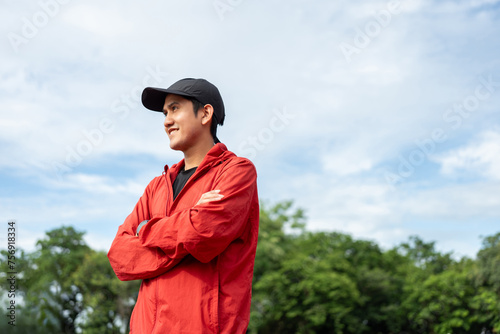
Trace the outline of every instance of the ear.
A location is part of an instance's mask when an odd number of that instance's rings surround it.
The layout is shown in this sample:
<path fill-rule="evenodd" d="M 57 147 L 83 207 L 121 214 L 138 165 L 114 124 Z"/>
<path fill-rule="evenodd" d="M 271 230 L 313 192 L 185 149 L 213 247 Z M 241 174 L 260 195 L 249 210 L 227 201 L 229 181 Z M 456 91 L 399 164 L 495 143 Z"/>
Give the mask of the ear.
<path fill-rule="evenodd" d="M 200 111 L 199 109 L 199 113 L 202 113 L 202 117 L 201 120 L 203 125 L 211 124 L 210 123 L 211 118 L 212 120 L 214 110 L 212 105 L 210 104 L 206 104 Z"/>

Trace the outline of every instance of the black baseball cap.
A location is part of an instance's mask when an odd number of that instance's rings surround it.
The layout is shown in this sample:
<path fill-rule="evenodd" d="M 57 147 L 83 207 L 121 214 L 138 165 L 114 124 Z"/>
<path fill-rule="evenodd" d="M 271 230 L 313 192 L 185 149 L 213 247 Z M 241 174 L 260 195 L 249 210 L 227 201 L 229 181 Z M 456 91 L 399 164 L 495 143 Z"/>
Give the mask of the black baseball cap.
<path fill-rule="evenodd" d="M 148 87 L 143 90 L 142 97 L 142 102 L 145 107 L 153 111 L 163 112 L 164 105 L 166 96 L 169 94 L 174 94 L 186 97 L 194 98 L 203 104 L 209 104 L 213 106 L 215 119 L 218 124 L 223 125 L 225 114 L 225 110 L 223 101 L 219 91 L 215 85 L 204 79 L 185 78 L 178 81 L 173 84 L 167 89 L 161 88 Z"/>

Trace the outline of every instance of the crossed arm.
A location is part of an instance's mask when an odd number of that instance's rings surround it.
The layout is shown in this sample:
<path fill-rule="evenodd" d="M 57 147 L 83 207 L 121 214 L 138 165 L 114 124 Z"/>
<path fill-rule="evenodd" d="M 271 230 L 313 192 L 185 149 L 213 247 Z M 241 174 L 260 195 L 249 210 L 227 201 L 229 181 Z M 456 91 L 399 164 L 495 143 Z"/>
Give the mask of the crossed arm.
<path fill-rule="evenodd" d="M 221 199 L 224 197 L 221 193 L 220 195 L 220 190 L 213 190 L 203 194 L 202 195 L 199 200 L 196 204 L 195 206 L 200 204 L 207 203 L 211 201 L 216 201 Z M 150 221 L 146 220 L 143 220 L 138 226 L 136 232 L 136 236 L 139 236 L 140 229 Z"/>
<path fill-rule="evenodd" d="M 213 190 L 203 194 L 194 207 L 174 213 L 171 217 L 149 217 L 150 185 L 146 190 L 132 212 L 120 227 L 107 256 L 119 280 L 149 279 L 160 275 L 175 267 L 188 253 L 201 262 L 208 262 L 223 251 L 227 246 L 243 232 L 249 212 L 248 204 L 256 192 L 256 175 L 254 167 L 249 163 L 241 162 L 230 166 L 227 171 L 226 181 L 216 186 L 217 190 Z M 148 223 L 144 225 L 136 237 L 136 232 L 139 222 L 149 219 Z"/>
<path fill-rule="evenodd" d="M 140 230 L 143 226 L 139 225 L 134 233 L 130 234 L 130 228 L 134 213 L 139 217 L 144 215 L 141 206 L 142 200 L 147 198 L 147 194 L 145 193 L 135 208 L 133 213 L 127 217 L 124 224 L 120 227 L 116 237 L 108 253 L 108 257 L 113 268 L 118 278 L 123 281 L 152 278 L 164 273 L 179 263 L 182 258 L 173 259 L 167 256 L 160 248 L 154 247 L 144 247 L 138 237 Z M 212 190 L 202 195 L 195 206 L 213 201 L 221 200 L 224 195 L 220 195 L 220 190 Z M 149 222 L 147 219 L 142 222 Z"/>

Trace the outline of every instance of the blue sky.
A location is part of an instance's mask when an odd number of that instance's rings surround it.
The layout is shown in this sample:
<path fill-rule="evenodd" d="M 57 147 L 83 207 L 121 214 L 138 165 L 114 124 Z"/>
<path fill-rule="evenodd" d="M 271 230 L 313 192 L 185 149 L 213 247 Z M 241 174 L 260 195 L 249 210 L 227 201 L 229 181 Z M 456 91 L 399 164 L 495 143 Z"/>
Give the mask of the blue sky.
<path fill-rule="evenodd" d="M 145 86 L 166 87 L 184 77 L 204 77 L 218 86 L 225 101 L 227 117 L 218 137 L 236 154 L 250 157 L 257 167 L 260 198 L 270 203 L 291 199 L 297 207 L 305 209 L 310 230 L 341 231 L 391 248 L 416 233 L 427 241 L 435 241 L 439 250 L 474 257 L 481 245 L 481 237 L 500 232 L 500 77 L 499 0 L 449 1 L 411 0 L 393 1 L 277 1 L 257 2 L 240 0 L 190 1 L 113 1 L 43 0 L 39 2 L 4 1 L 1 10 L 0 71 L 0 220 L 6 224 L 0 235 L 4 238 L 8 219 L 17 219 L 19 246 L 30 250 L 45 231 L 67 224 L 86 232 L 86 241 L 94 248 L 107 250 L 117 230 L 151 179 L 162 172 L 163 166 L 180 161 L 182 154 L 170 150 L 162 125 L 162 116 L 144 109 L 137 98 Z"/>

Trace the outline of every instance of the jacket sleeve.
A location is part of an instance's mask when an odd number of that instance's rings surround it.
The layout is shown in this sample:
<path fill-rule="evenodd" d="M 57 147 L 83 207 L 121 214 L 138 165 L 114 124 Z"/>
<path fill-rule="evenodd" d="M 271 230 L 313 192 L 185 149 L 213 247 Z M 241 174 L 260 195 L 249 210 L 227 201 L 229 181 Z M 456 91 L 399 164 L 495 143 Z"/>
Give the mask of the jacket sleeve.
<path fill-rule="evenodd" d="M 150 219 L 149 204 L 152 186 L 155 180 L 152 180 L 148 186 L 132 212 L 125 220 L 125 221 L 119 228 L 108 253 L 108 258 L 113 269 L 118 278 L 123 281 L 152 278 L 164 273 L 177 264 L 182 259 L 173 259 L 168 257 L 161 249 L 145 247 L 141 243 L 135 232 L 140 222 Z"/>
<path fill-rule="evenodd" d="M 220 175 L 215 181 L 212 190 L 220 189 L 220 193 L 225 196 L 220 200 L 204 203 L 163 218 L 153 218 L 141 230 L 139 238 L 143 246 L 160 249 L 169 257 L 174 259 L 183 257 L 190 254 L 198 260 L 205 263 L 210 261 L 224 251 L 230 243 L 242 235 L 249 217 L 252 200 L 254 200 L 257 192 L 256 177 L 256 172 L 252 163 L 245 159 L 239 159 L 224 167 Z"/>

